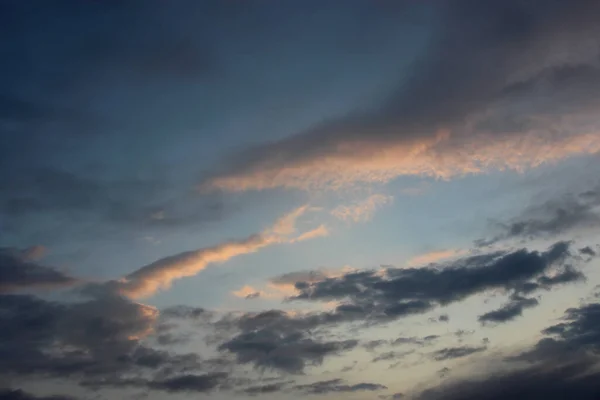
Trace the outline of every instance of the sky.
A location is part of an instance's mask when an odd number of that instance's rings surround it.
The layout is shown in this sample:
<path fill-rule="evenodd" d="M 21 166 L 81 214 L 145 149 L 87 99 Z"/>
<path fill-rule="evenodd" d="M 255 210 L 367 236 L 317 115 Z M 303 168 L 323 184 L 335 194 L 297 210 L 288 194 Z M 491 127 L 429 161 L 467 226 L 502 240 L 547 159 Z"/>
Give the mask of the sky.
<path fill-rule="evenodd" d="M 0 0 L 0 363 L 0 400 L 224 399 L 466 400 L 600 398 L 600 65 L 600 2 L 592 0 L 464 0 L 198 1 Z"/>

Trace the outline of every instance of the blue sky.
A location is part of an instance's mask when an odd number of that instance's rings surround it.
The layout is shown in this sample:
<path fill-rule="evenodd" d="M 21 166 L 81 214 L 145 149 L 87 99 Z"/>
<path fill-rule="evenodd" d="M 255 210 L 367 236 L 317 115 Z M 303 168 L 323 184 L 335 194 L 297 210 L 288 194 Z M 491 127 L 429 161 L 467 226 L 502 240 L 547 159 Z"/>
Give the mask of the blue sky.
<path fill-rule="evenodd" d="M 600 33 L 594 17 L 600 10 L 595 1 L 393 1 L 267 2 L 182 1 L 112 2 L 90 1 L 7 1 L 0 3 L 0 285 L 0 367 L 0 399 L 231 398 L 479 399 L 596 398 L 600 323 L 597 299 L 600 210 L 600 143 L 597 94 L 600 87 Z"/>

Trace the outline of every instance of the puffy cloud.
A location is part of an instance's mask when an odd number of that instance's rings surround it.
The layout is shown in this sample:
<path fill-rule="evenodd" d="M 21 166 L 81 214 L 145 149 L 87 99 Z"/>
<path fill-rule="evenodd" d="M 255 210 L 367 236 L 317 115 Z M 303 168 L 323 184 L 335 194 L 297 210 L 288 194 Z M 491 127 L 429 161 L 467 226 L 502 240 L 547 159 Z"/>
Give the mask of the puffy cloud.
<path fill-rule="evenodd" d="M 488 312 L 478 317 L 478 320 L 483 323 L 503 323 L 514 319 L 517 317 L 522 315 L 524 309 L 539 306 L 539 300 L 532 298 L 527 298 L 516 295 L 512 295 L 509 303 L 496 310 Z"/>
<path fill-rule="evenodd" d="M 37 264 L 33 260 L 42 254 L 40 248 L 35 247 L 29 249 L 21 250 L 9 248 L 0 248 L 0 293 L 29 289 L 39 289 L 60 288 L 74 285 L 81 282 L 77 279 L 69 276 L 53 268 Z"/>
<path fill-rule="evenodd" d="M 344 341 L 318 341 L 299 331 L 285 334 L 275 329 L 263 328 L 265 329 L 244 331 L 230 340 L 220 345 L 220 349 L 228 351 L 235 354 L 239 363 L 251 363 L 262 369 L 273 369 L 295 374 L 302 373 L 307 365 L 320 365 L 326 356 L 334 355 L 356 347 L 357 341 L 350 340 Z"/>

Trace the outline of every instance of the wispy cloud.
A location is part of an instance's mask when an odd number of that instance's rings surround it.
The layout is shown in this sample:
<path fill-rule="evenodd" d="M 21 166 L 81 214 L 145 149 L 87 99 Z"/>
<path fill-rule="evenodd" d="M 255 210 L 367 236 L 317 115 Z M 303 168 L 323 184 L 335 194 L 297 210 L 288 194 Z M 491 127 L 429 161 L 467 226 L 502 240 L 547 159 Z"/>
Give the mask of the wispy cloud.
<path fill-rule="evenodd" d="M 217 245 L 186 252 L 163 258 L 143 267 L 119 280 L 111 283 L 122 294 L 131 298 L 142 298 L 150 296 L 158 291 L 169 288 L 173 280 L 194 276 L 211 264 L 223 263 L 234 257 L 255 252 L 267 246 L 280 243 L 291 243 L 324 235 L 328 231 L 323 227 L 319 227 L 313 230 L 302 233 L 296 237 L 291 237 L 296 231 L 296 220 L 308 209 L 305 205 L 285 215 L 279 219 L 270 227 L 266 229 L 261 233 L 251 235 L 244 239 L 228 241 Z"/>
<path fill-rule="evenodd" d="M 341 205 L 332 210 L 331 214 L 337 218 L 345 221 L 362 222 L 370 220 L 373 216 L 376 210 L 383 206 L 392 202 L 393 197 L 380 194 L 374 194 L 364 200 L 348 205 Z"/>
<path fill-rule="evenodd" d="M 426 253 L 416 256 L 407 261 L 407 266 L 414 266 L 425 265 L 447 259 L 459 256 L 465 254 L 466 250 L 452 249 L 448 249 L 446 250 L 439 250 Z"/>

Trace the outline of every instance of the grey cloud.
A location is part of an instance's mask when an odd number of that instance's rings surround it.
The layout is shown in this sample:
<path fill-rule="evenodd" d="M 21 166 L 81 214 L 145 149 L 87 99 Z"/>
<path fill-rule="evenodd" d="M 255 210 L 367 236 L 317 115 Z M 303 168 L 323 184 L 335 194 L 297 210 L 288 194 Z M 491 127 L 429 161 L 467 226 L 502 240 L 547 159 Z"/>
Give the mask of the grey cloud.
<path fill-rule="evenodd" d="M 209 392 L 216 388 L 228 376 L 223 373 L 211 373 L 213 374 L 197 375 L 185 375 L 177 376 L 163 380 L 154 381 L 148 382 L 148 387 L 154 389 L 162 390 L 170 392 Z"/>
<path fill-rule="evenodd" d="M 493 289 L 515 290 L 533 279 L 541 277 L 553 267 L 565 267 L 564 263 L 571 259 L 570 244 L 566 242 L 558 242 L 544 252 L 530 251 L 523 249 L 510 252 L 494 252 L 452 261 L 441 267 L 434 266 L 417 269 L 410 268 L 404 269 L 389 268 L 385 277 L 372 271 L 347 274 L 339 278 L 330 278 L 310 284 L 302 282 L 296 285 L 300 293 L 290 300 L 304 300 L 319 301 L 342 300 L 353 306 L 355 311 L 370 319 L 392 319 L 433 309 L 436 305 L 443 305 L 462 300 L 467 297 Z M 558 281 L 569 280 L 574 276 L 567 267 L 568 274 L 561 277 Z M 553 284 L 552 278 L 542 279 L 541 283 Z M 344 314 L 350 318 L 351 314 Z"/>
<path fill-rule="evenodd" d="M 38 264 L 29 258 L 26 250 L 21 250 L 10 248 L 0 248 L 0 293 L 35 288 L 57 288 L 69 286 L 79 283 L 77 279 L 69 276 L 53 268 Z"/>
<path fill-rule="evenodd" d="M 309 384 L 295 386 L 295 389 L 306 393 L 315 395 L 331 393 L 341 393 L 365 391 L 374 391 L 387 389 L 387 387 L 383 385 L 372 383 L 361 383 L 350 385 L 346 384 L 342 379 L 334 379 L 332 380 L 324 381 L 320 381 Z"/>
<path fill-rule="evenodd" d="M 437 340 L 440 337 L 437 335 L 431 335 L 420 338 L 414 337 L 400 337 L 390 342 L 391 345 L 396 346 L 410 344 L 419 346 L 423 346 L 428 345 Z"/>
<path fill-rule="evenodd" d="M 141 343 L 141 339 L 150 334 L 157 317 L 157 311 L 153 308 L 118 297 L 99 297 L 76 302 L 64 303 L 43 300 L 30 295 L 0 295 L 0 324 L 4 327 L 0 332 L 0 372 L 15 374 L 21 377 L 69 378 L 88 387 L 124 386 L 142 383 L 146 374 L 157 374 L 161 376 L 160 382 L 164 383 L 175 376 L 205 367 L 199 356 L 192 353 L 179 354 L 151 348 Z"/>
<path fill-rule="evenodd" d="M 378 355 L 374 358 L 373 357 L 372 362 L 387 361 L 401 359 L 413 353 L 413 351 L 399 352 L 394 351 L 390 351 L 388 352 L 382 353 Z"/>
<path fill-rule="evenodd" d="M 583 248 L 582 248 L 579 250 L 581 254 L 584 254 L 589 256 L 594 257 L 597 255 L 596 251 L 591 248 L 592 247 L 587 246 Z"/>
<path fill-rule="evenodd" d="M 511 297 L 510 302 L 496 310 L 488 312 L 478 317 L 478 320 L 483 323 L 493 322 L 494 323 L 503 323 L 514 319 L 522 315 L 524 309 L 538 306 L 539 304 L 538 300 L 533 298 L 526 298 L 516 295 Z"/>
<path fill-rule="evenodd" d="M 218 195 L 200 196 L 190 193 L 186 182 L 169 181 L 155 174 L 151 177 L 143 178 L 122 178 L 118 180 L 106 180 L 82 173 L 74 173 L 46 167 L 38 168 L 12 168 L 10 178 L 6 177 L 0 185 L 0 214 L 6 229 L 18 233 L 34 235 L 27 222 L 44 215 L 50 215 L 62 225 L 53 225 L 59 233 L 62 229 L 72 234 L 90 224 L 105 224 L 104 229 L 110 232 L 113 228 L 148 229 L 161 229 L 213 221 L 223 218 L 224 204 Z M 67 225 L 65 220 L 72 220 Z M 43 238 L 47 241 L 53 238 Z"/>
<path fill-rule="evenodd" d="M 487 350 L 487 347 L 483 346 L 479 347 L 462 346 L 458 347 L 446 348 L 436 351 L 432 355 L 433 359 L 437 361 L 444 361 L 452 359 L 467 357 L 467 356 Z"/>
<path fill-rule="evenodd" d="M 599 381 L 600 375 L 590 370 L 591 364 L 585 361 L 564 364 L 559 362 L 553 365 L 544 365 L 531 367 L 526 369 L 497 375 L 492 375 L 480 380 L 459 381 L 428 390 L 420 394 L 416 399 L 423 400 L 499 400 L 508 398 L 518 400 L 556 400 L 568 398 L 575 398 L 583 400 L 590 400 L 597 399 L 600 392 Z"/>
<path fill-rule="evenodd" d="M 0 389 L 0 400 L 77 400 L 73 397 L 69 396 L 58 395 L 42 396 L 36 396 L 19 389 Z"/>
<path fill-rule="evenodd" d="M 272 384 L 269 384 L 257 386 L 252 386 L 247 388 L 243 390 L 243 394 L 244 393 L 251 396 L 256 396 L 264 394 L 273 393 L 281 391 L 285 387 L 286 383 L 276 383 Z"/>
<path fill-rule="evenodd" d="M 532 206 L 525 210 L 522 215 L 507 223 L 497 223 L 496 227 L 500 229 L 501 233 L 491 239 L 478 242 L 481 246 L 512 238 L 524 238 L 529 239 L 541 237 L 550 237 L 578 230 L 594 229 L 600 225 L 600 214 L 598 214 L 598 206 L 600 206 L 600 195 L 595 191 L 588 191 L 575 195 L 565 195 L 561 198 L 548 201 L 544 204 Z M 586 248 L 585 254 L 588 249 L 594 251 L 590 248 Z"/>
<path fill-rule="evenodd" d="M 399 400 L 404 398 L 405 397 L 403 393 L 398 392 L 390 395 L 379 395 L 378 397 L 383 400 Z"/>
<path fill-rule="evenodd" d="M 600 393 L 600 375 L 597 370 L 600 365 L 600 304 L 590 303 L 566 310 L 561 322 L 546 328 L 542 332 L 545 336 L 532 347 L 523 351 L 517 355 L 508 358 L 510 362 L 528 363 L 524 368 L 515 364 L 513 370 L 492 373 L 479 379 L 461 380 L 430 389 L 420 394 L 417 398 L 421 400 L 498 400 L 508 398 L 518 400 L 533 399 L 556 400 L 570 397 L 586 400 L 596 399 Z"/>
<path fill-rule="evenodd" d="M 325 357 L 337 354 L 352 349 L 359 343 L 355 340 L 337 341 L 318 341 L 298 331 L 286 334 L 269 329 L 250 331 L 241 333 L 230 340 L 220 345 L 218 349 L 235 354 L 239 363 L 253 363 L 257 368 L 280 370 L 284 372 L 297 374 L 302 372 L 307 365 L 318 365 L 322 363 Z"/>

